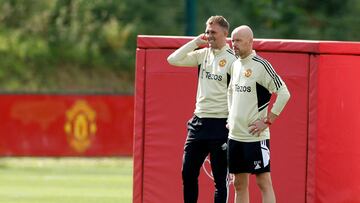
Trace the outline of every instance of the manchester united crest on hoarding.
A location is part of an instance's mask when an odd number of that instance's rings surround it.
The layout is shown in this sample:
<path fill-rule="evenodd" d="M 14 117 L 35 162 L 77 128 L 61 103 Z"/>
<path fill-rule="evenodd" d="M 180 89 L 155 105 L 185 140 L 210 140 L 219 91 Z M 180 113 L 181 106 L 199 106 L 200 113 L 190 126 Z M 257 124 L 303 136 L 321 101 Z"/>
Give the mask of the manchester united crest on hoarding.
<path fill-rule="evenodd" d="M 79 152 L 83 152 L 89 148 L 91 144 L 91 139 L 95 134 L 97 130 L 96 121 L 96 113 L 87 102 L 83 100 L 78 100 L 66 113 L 66 122 L 64 128 L 64 130 L 67 135 L 67 139 L 69 144 L 75 151 Z"/>

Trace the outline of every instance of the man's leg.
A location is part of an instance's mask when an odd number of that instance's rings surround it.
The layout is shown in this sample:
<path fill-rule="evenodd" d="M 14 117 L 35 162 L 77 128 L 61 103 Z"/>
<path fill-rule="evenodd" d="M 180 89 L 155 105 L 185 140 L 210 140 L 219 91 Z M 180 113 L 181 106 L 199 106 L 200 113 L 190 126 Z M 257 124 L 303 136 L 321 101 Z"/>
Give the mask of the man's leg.
<path fill-rule="evenodd" d="M 252 144 L 237 141 L 229 139 L 228 144 L 228 150 L 229 172 L 234 174 L 235 201 L 235 203 L 249 203 L 249 188 L 248 190 L 249 182 L 249 176 L 251 171 L 253 167 L 253 162 L 251 158 L 253 153 L 249 150 Z"/>
<path fill-rule="evenodd" d="M 261 191 L 262 195 L 263 203 L 276 203 L 276 200 L 273 188 L 272 183 L 270 172 L 264 172 L 266 173 L 261 173 L 256 175 L 256 181 Z"/>
<path fill-rule="evenodd" d="M 248 190 L 249 182 L 249 173 L 237 173 L 239 174 L 234 174 L 234 178 L 235 196 L 235 203 L 249 203 L 249 188 Z"/>
<path fill-rule="evenodd" d="M 227 145 L 226 140 L 224 141 L 215 141 L 211 144 L 210 145 L 210 157 L 212 172 L 214 177 L 215 187 L 214 202 L 217 203 L 226 203 L 228 199 L 228 184 L 227 177 L 228 179 L 227 158 Z"/>
<path fill-rule="evenodd" d="M 184 203 L 196 203 L 198 198 L 198 178 L 200 171 L 200 169 L 208 153 L 205 147 L 202 146 L 205 144 L 198 141 L 192 141 L 190 142 L 186 142 L 184 151 L 183 160 L 182 171 L 183 187 Z"/>

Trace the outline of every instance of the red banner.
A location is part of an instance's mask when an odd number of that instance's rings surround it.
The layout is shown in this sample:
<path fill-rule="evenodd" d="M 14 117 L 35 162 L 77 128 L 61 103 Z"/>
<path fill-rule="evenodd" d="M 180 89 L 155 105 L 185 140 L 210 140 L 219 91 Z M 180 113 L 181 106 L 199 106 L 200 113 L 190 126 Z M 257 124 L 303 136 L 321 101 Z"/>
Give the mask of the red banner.
<path fill-rule="evenodd" d="M 18 94 L 14 95 L 0 95 L 0 131 L 1 135 L 0 144 L 0 156 L 101 156 L 132 155 L 133 128 L 133 111 L 134 107 L 133 96 L 113 95 L 65 95 L 25 94 L 23 95 Z"/>

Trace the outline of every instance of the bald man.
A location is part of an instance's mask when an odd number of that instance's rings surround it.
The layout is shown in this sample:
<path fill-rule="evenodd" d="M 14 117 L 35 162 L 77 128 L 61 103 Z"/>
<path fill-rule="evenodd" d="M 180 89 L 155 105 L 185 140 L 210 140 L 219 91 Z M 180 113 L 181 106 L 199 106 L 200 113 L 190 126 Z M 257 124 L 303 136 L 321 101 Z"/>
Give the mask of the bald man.
<path fill-rule="evenodd" d="M 231 70 L 231 79 L 228 90 L 228 94 L 229 116 L 228 121 L 229 133 L 228 150 L 229 172 L 234 174 L 234 185 L 236 194 L 235 199 L 236 203 L 249 203 L 249 194 L 248 187 L 250 174 L 255 174 L 257 183 L 261 192 L 264 203 L 276 203 L 270 172 L 270 145 L 269 147 L 270 135 L 269 128 L 282 111 L 290 97 L 290 94 L 284 82 L 276 72 L 268 61 L 257 55 L 253 48 L 253 33 L 250 27 L 243 25 L 233 30 L 231 37 L 233 47 L 235 54 L 240 57 L 232 64 Z M 273 105 L 270 112 L 268 112 L 268 107 L 272 93 L 277 95 L 276 100 Z"/>

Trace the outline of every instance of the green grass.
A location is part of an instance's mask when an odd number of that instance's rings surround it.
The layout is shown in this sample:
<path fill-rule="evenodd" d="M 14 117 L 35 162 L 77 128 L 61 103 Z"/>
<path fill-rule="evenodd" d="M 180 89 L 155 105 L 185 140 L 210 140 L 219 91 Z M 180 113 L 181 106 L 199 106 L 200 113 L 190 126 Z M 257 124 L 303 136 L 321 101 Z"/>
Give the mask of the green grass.
<path fill-rule="evenodd" d="M 3 203 L 128 203 L 132 202 L 132 158 L 0 158 L 0 202 Z"/>

